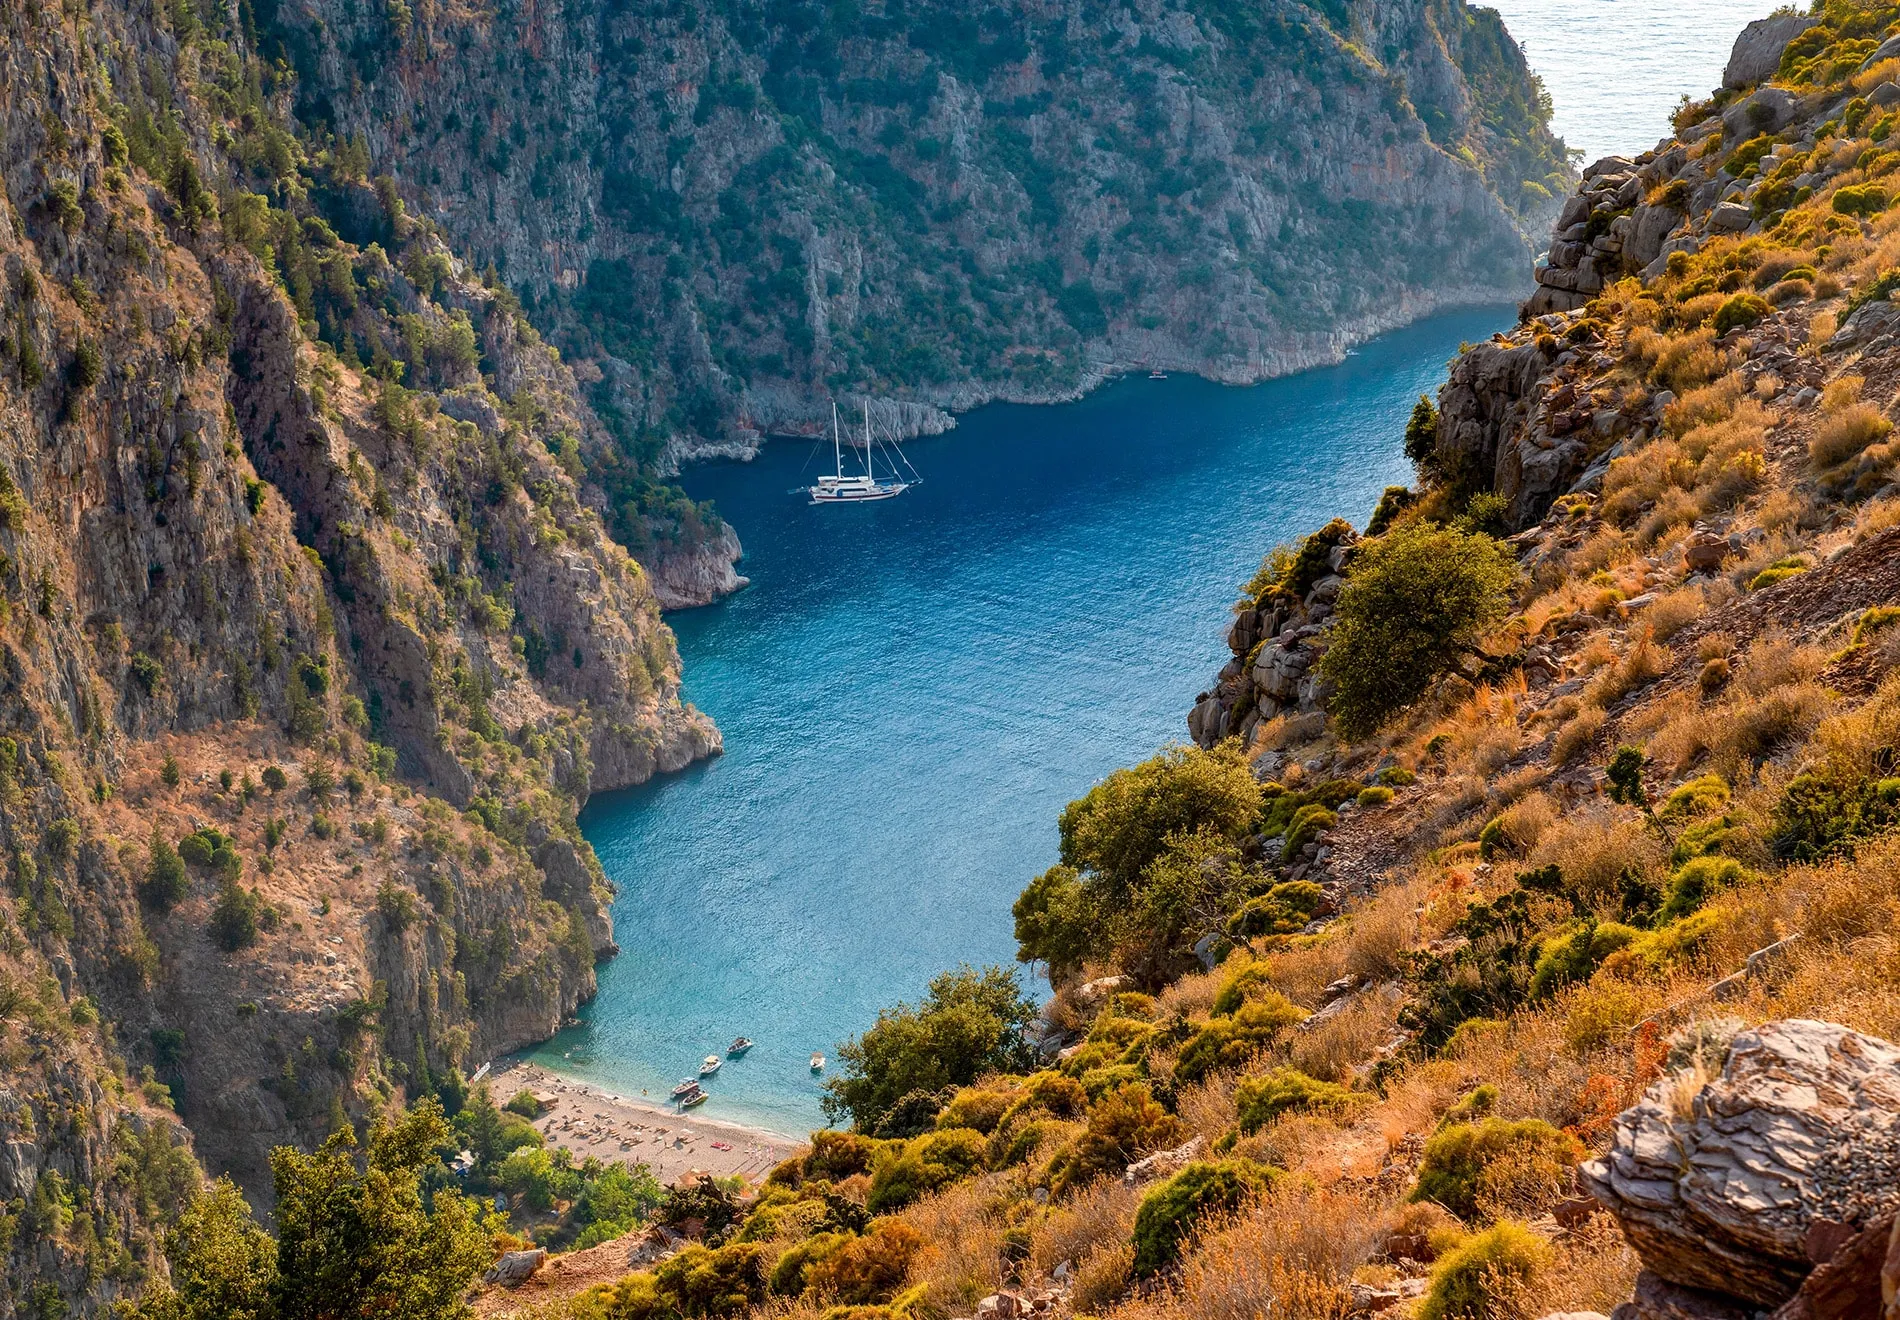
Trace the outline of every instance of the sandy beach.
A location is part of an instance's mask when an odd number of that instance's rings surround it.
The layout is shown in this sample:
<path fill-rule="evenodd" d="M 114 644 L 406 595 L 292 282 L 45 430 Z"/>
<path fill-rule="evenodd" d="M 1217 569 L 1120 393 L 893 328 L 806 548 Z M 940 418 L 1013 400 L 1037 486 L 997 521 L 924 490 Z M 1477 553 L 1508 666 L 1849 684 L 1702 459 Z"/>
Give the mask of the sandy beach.
<path fill-rule="evenodd" d="M 646 1099 L 630 1099 L 524 1061 L 498 1065 L 487 1079 L 497 1104 L 524 1089 L 533 1092 L 550 1103 L 534 1124 L 549 1144 L 606 1161 L 645 1163 L 662 1182 L 670 1183 L 693 1170 L 722 1176 L 739 1174 L 754 1182 L 806 1143 L 738 1124 L 675 1111 L 668 1106 Z"/>

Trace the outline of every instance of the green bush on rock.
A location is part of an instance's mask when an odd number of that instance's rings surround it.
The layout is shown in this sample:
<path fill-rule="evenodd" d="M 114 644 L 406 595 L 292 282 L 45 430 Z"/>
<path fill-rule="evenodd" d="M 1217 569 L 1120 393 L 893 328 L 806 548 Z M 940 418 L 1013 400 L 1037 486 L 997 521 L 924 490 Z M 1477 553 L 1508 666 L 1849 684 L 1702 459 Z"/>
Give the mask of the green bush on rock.
<path fill-rule="evenodd" d="M 1334 689 L 1329 706 L 1346 737 L 1362 737 L 1422 694 L 1434 679 L 1475 651 L 1482 633 L 1505 616 L 1518 570 L 1508 551 L 1487 534 L 1408 524 L 1362 546 L 1338 601 L 1331 642 L 1319 668 Z"/>

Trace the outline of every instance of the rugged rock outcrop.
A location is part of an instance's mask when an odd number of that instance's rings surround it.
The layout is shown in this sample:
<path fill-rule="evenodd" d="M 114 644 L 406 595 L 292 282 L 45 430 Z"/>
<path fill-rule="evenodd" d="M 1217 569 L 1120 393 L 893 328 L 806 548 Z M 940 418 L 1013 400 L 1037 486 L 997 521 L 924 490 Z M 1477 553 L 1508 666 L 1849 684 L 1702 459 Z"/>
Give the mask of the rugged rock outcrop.
<path fill-rule="evenodd" d="M 1808 14 L 1784 13 L 1751 22 L 1736 39 L 1723 74 L 1723 87 L 1733 90 L 1745 90 L 1771 76 L 1779 66 L 1784 52 L 1791 41 L 1820 22 L 1820 18 Z"/>
<path fill-rule="evenodd" d="M 655 599 L 664 610 L 704 606 L 749 584 L 749 579 L 736 572 L 735 565 L 743 555 L 737 535 L 730 526 L 722 525 L 718 534 L 710 541 L 690 550 L 681 550 L 661 556 L 650 574 L 650 583 Z"/>
<path fill-rule="evenodd" d="M 1816 1267 L 1872 1227 L 1888 1228 L 1900 1196 L 1900 1048 L 1830 1023 L 1790 1019 L 1739 1032 L 1728 1045 L 1718 1074 L 1703 1083 L 1694 1071 L 1677 1071 L 1653 1086 L 1640 1104 L 1618 1116 L 1611 1150 L 1579 1171 L 1585 1188 L 1618 1218 L 1662 1296 L 1672 1288 L 1705 1291 L 1737 1313 L 1789 1303 Z M 1669 1314 L 1669 1308 L 1637 1297 L 1641 1320 Z"/>

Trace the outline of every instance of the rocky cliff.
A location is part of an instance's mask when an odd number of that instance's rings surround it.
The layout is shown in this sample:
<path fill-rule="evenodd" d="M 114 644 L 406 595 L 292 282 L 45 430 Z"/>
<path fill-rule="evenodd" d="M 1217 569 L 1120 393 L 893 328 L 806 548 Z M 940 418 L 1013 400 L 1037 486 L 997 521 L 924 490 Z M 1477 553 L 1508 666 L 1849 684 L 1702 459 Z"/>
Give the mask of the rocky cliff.
<path fill-rule="evenodd" d="M 165 1268 L 153 1238 L 199 1176 L 191 1152 L 268 1201 L 270 1144 L 306 1144 L 449 1071 L 548 1035 L 594 987 L 594 958 L 612 949 L 608 887 L 574 823 L 589 792 L 637 782 L 718 750 L 718 731 L 678 698 L 679 664 L 652 579 L 603 526 L 581 453 L 612 444 L 573 373 L 499 285 L 485 282 L 394 194 L 320 163 L 224 6 L 8 5 L 0 17 L 0 819 L 9 881 L 0 897 L 1 1315 L 91 1313 Z"/>
<path fill-rule="evenodd" d="M 662 471 L 694 453 L 743 451 L 768 430 L 817 430 L 836 391 L 866 391 L 923 405 L 898 424 L 938 430 L 943 413 L 994 398 L 1068 398 L 1117 367 L 1155 363 L 1239 382 L 1339 359 L 1351 342 L 1451 303 L 1517 296 L 1528 243 L 1569 177 L 1540 89 L 1495 14 L 1454 0 L 1274 1 L 1263 6 L 1148 0 L 1125 9 L 1041 1 L 970 9 L 933 0 L 855 4 L 600 0 L 482 6 L 271 0 L 255 6 L 258 47 L 282 62 L 273 81 L 305 120 L 505 278 L 571 355 L 601 364 L 596 396 L 627 454 L 652 457 Z"/>

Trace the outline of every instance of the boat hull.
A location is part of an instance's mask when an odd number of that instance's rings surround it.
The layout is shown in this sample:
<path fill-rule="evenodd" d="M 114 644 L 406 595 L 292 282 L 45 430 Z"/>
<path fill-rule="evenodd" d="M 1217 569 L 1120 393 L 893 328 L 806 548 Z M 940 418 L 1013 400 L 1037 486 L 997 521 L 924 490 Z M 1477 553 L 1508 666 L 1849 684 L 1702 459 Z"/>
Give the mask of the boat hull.
<path fill-rule="evenodd" d="M 849 488 L 833 489 L 821 487 L 809 487 L 810 504 L 843 504 L 871 502 L 894 498 L 908 490 L 910 483 L 893 483 L 869 488 Z"/>

